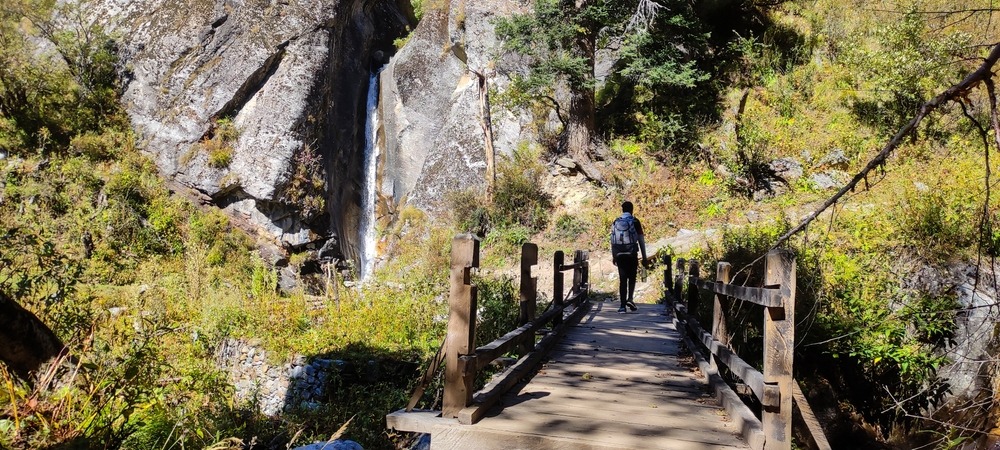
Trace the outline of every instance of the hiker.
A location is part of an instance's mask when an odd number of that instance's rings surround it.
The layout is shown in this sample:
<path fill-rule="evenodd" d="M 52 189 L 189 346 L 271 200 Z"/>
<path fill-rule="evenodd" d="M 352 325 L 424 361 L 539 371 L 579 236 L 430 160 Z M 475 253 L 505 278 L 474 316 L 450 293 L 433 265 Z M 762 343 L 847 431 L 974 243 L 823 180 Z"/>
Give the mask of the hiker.
<path fill-rule="evenodd" d="M 637 309 L 633 298 L 639 262 L 637 258 L 641 250 L 642 262 L 644 267 L 648 264 L 643 231 L 640 221 L 633 216 L 634 205 L 626 200 L 622 205 L 622 215 L 613 222 L 611 232 L 611 250 L 613 262 L 618 267 L 619 279 L 619 292 L 621 304 L 618 313 L 626 313 L 626 307 L 633 311 Z"/>

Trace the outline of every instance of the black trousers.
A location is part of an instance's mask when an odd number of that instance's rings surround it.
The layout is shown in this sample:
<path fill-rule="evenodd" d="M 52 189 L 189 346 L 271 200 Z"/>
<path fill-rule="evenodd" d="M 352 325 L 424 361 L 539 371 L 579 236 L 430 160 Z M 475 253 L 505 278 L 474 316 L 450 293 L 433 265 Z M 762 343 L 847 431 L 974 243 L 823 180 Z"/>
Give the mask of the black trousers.
<path fill-rule="evenodd" d="M 634 291 L 636 282 L 638 267 L 638 260 L 637 255 L 622 254 L 616 257 L 616 263 L 619 275 L 619 296 L 621 303 L 621 307 L 625 307 L 627 302 L 633 302 Z"/>

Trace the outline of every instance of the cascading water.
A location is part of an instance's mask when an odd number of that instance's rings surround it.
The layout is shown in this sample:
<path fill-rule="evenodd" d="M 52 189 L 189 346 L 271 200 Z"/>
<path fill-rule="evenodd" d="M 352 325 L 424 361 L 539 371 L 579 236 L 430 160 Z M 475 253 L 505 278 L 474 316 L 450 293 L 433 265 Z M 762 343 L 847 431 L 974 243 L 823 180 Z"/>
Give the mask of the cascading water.
<path fill-rule="evenodd" d="M 378 100 L 378 71 L 371 74 L 367 99 L 367 115 L 365 131 L 366 135 L 366 143 L 364 153 L 364 168 L 365 178 L 363 187 L 362 212 L 359 229 L 360 279 L 365 280 L 373 270 L 377 254 L 376 246 L 375 223 L 377 162 L 379 155 L 379 150 L 376 142 L 378 126 L 377 104 Z"/>

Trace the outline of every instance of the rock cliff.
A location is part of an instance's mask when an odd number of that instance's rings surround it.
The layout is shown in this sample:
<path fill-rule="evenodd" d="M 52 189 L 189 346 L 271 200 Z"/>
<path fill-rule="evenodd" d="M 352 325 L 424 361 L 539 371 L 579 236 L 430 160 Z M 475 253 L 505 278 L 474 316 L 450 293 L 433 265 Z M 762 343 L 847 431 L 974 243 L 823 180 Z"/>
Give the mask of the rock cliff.
<path fill-rule="evenodd" d="M 383 218 L 404 201 L 434 213 L 442 209 L 447 191 L 485 188 L 486 174 L 497 154 L 509 153 L 530 133 L 530 117 L 493 108 L 490 135 L 488 91 L 502 89 L 509 82 L 496 62 L 498 44 L 492 28 L 495 18 L 525 9 L 519 0 L 455 1 L 431 5 L 407 43 L 397 54 L 392 41 L 406 33 L 413 17 L 407 0 L 312 0 L 155 0 L 139 3 L 122 0 L 95 0 L 90 12 L 121 40 L 125 81 L 124 101 L 143 149 L 151 155 L 164 175 L 206 195 L 214 204 L 247 221 L 287 248 L 298 249 L 335 237 L 334 253 L 356 259 L 364 177 L 365 106 L 370 74 L 385 65 L 380 75 L 379 208 Z"/>
<path fill-rule="evenodd" d="M 394 0 L 303 0 L 154 0 L 145 2 L 98 0 L 87 10 L 121 41 L 125 82 L 124 100 L 142 148 L 151 155 L 164 175 L 201 192 L 235 215 L 242 215 L 286 247 L 298 247 L 332 235 L 341 236 L 341 244 L 353 245 L 360 199 L 364 138 L 365 98 L 371 69 L 381 64 L 392 48 L 392 41 L 403 33 L 409 21 Z M 308 167 L 325 172 L 323 185 L 297 182 L 296 177 L 310 177 L 298 167 L 318 157 L 323 163 Z M 236 137 L 220 142 L 215 138 L 221 123 L 232 124 Z M 316 213 L 302 206 L 311 197 L 321 197 L 325 207 Z M 215 140 L 215 149 L 205 144 Z"/>
<path fill-rule="evenodd" d="M 490 107 L 487 92 L 504 88 L 510 82 L 503 71 L 506 61 L 497 62 L 499 44 L 494 33 L 494 22 L 497 17 L 525 11 L 524 3 L 513 0 L 470 1 L 453 0 L 448 8 L 432 9 L 426 13 L 407 43 L 381 73 L 381 108 L 385 151 L 381 195 L 395 203 L 405 200 L 414 205 L 433 212 L 442 209 L 447 192 L 470 188 L 484 189 L 487 169 L 496 155 L 489 154 L 490 144 L 497 155 L 510 154 L 521 141 L 527 140 L 529 117 Z M 487 125 L 491 130 L 491 136 L 486 134 Z"/>

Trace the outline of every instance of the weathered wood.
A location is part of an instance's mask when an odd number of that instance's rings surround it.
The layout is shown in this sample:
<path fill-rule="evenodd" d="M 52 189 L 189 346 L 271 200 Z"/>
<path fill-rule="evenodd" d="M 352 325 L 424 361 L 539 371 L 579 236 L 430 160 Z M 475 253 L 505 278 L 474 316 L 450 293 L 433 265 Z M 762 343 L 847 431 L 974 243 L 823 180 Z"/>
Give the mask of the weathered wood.
<path fill-rule="evenodd" d="M 727 284 L 722 284 L 702 279 L 698 279 L 696 283 L 698 287 L 707 291 L 760 305 L 771 307 L 781 307 L 781 293 L 779 289 L 763 287 L 750 287 Z"/>
<path fill-rule="evenodd" d="M 712 335 L 714 341 L 718 342 L 721 347 L 728 347 L 729 343 L 729 339 L 725 314 L 728 310 L 729 306 L 729 300 L 727 296 L 716 292 L 714 296 L 713 306 Z M 716 272 L 716 280 L 719 286 L 729 286 L 731 265 L 726 262 L 718 262 Z M 713 369 L 718 370 L 718 361 L 714 351 L 712 356 L 709 360 Z"/>
<path fill-rule="evenodd" d="M 497 401 L 504 394 L 522 379 L 533 371 L 539 362 L 546 356 L 565 333 L 565 329 L 579 321 L 582 316 L 589 310 L 585 305 L 575 309 L 569 316 L 567 321 L 560 325 L 558 329 L 544 337 L 535 347 L 534 351 L 530 353 L 493 380 L 474 396 L 472 405 L 462 410 L 458 416 L 459 422 L 465 424 L 473 424 L 479 421 L 483 416 Z"/>
<path fill-rule="evenodd" d="M 687 305 L 688 310 L 690 314 L 695 315 L 698 313 L 698 304 L 700 300 L 700 294 L 697 282 L 699 280 L 700 270 L 698 261 L 691 261 L 689 265 L 689 283 Z"/>
<path fill-rule="evenodd" d="M 445 358 L 446 364 L 444 394 L 442 404 L 442 411 L 444 418 L 455 417 L 461 409 L 468 405 L 472 397 L 472 384 L 474 380 L 474 373 L 470 377 L 464 363 L 459 357 L 470 353 L 474 346 L 476 315 L 476 290 L 471 284 L 471 268 L 479 266 L 479 240 L 469 234 L 456 235 L 452 242 L 452 257 L 450 275 L 449 318 L 447 333 Z"/>
<path fill-rule="evenodd" d="M 584 253 L 582 250 L 576 250 L 574 253 L 573 274 L 573 278 L 571 290 L 572 295 L 577 295 L 582 290 L 583 280 L 583 274 L 582 270 L 585 266 Z"/>
<path fill-rule="evenodd" d="M 562 307 L 564 303 L 564 275 L 562 271 L 565 257 L 564 252 L 560 250 L 555 252 L 553 266 L 553 305 L 558 308 Z M 562 321 L 562 314 L 553 319 L 553 325 L 558 326 Z"/>
<path fill-rule="evenodd" d="M 590 288 L 589 280 L 590 268 L 589 255 L 589 251 L 583 251 L 583 266 L 580 270 L 582 274 L 582 289 L 584 292 L 589 294 Z"/>
<path fill-rule="evenodd" d="M 792 401 L 794 337 L 795 262 L 792 253 L 786 250 L 775 250 L 767 253 L 765 267 L 765 285 L 779 285 L 782 296 L 782 307 L 767 307 L 764 317 L 764 351 L 763 373 L 765 385 L 765 396 L 761 400 L 763 406 L 762 421 L 766 437 L 765 450 L 787 450 L 791 449 Z M 773 394 L 769 387 L 774 386 Z"/>
<path fill-rule="evenodd" d="M 494 360 L 502 356 L 513 348 L 523 340 L 533 336 L 536 331 L 542 328 L 557 316 L 562 315 L 563 311 L 568 304 L 561 307 L 554 307 L 545 312 L 543 315 L 533 321 L 507 333 L 494 341 L 476 349 L 474 354 L 463 356 L 463 358 L 476 361 L 474 365 L 476 371 L 480 370 L 488 365 Z"/>
<path fill-rule="evenodd" d="M 686 262 L 684 258 L 680 258 L 677 260 L 676 273 L 673 289 L 674 298 L 676 302 L 683 302 L 682 295 L 683 280 L 685 271 L 685 264 Z"/>
<path fill-rule="evenodd" d="M 798 407 L 809 432 L 818 450 L 833 450 L 825 435 L 825 433 L 818 419 L 813 412 L 797 381 L 792 383 L 793 395 L 793 400 Z"/>
<path fill-rule="evenodd" d="M 665 293 L 671 290 L 673 281 L 672 262 L 670 255 L 662 255 L 662 263 L 664 267 L 664 272 L 663 281 Z"/>
<path fill-rule="evenodd" d="M 760 400 L 764 395 L 764 381 L 762 373 L 746 362 L 726 346 L 713 339 L 710 333 L 703 329 L 697 319 L 689 315 L 684 305 L 678 305 L 675 315 L 686 324 L 688 331 L 687 335 L 691 336 L 705 348 L 735 375 L 746 383 L 756 397 Z"/>
<path fill-rule="evenodd" d="M 411 411 L 399 410 L 386 415 L 386 420 L 387 428 L 398 431 L 436 434 L 453 426 L 458 425 L 457 420 L 453 418 L 443 418 L 440 411 L 432 410 L 415 410 Z"/>
<path fill-rule="evenodd" d="M 442 362 L 444 361 L 446 340 L 441 343 L 439 348 L 427 369 L 418 382 L 405 409 L 407 412 L 412 411 L 421 398 L 427 387 L 434 378 L 438 371 Z"/>
<path fill-rule="evenodd" d="M 710 385 L 717 401 L 724 407 L 729 415 L 736 423 L 742 437 L 753 450 L 761 450 L 764 446 L 765 437 L 761 422 L 728 385 L 718 372 L 716 368 L 712 366 L 697 352 L 692 352 L 701 370 L 706 383 Z M 686 334 L 684 340 L 688 347 L 694 349 L 694 344 Z"/>
<path fill-rule="evenodd" d="M 606 303 L 593 305 L 591 313 L 583 312 L 586 321 L 566 328 L 568 337 L 562 339 L 543 367 L 525 384 L 513 389 L 498 401 L 505 407 L 501 410 L 494 408 L 472 427 L 461 428 L 466 433 L 483 433 L 483 441 L 462 441 L 474 448 L 510 448 L 515 436 L 539 436 L 539 442 L 523 448 L 560 448 L 553 442 L 572 439 L 574 445 L 566 448 L 584 449 L 606 446 L 611 448 L 688 449 L 728 449 L 747 448 L 736 436 L 740 421 L 729 421 L 721 416 L 721 410 L 704 396 L 703 386 L 678 359 L 678 337 L 672 326 L 664 321 L 663 306 L 640 304 L 638 312 L 620 315 Z M 497 443 L 491 441 L 493 432 L 510 433 L 510 440 Z M 669 350 L 672 354 L 662 354 L 659 350 Z M 606 335 L 609 339 L 594 339 Z"/>
<path fill-rule="evenodd" d="M 781 307 L 781 294 L 778 289 L 769 287 L 751 287 L 728 284 L 722 284 L 703 279 L 698 279 L 697 282 L 698 287 L 718 295 L 722 295 L 763 306 Z"/>
<path fill-rule="evenodd" d="M 530 243 L 524 243 L 522 246 L 522 251 L 520 271 L 520 290 L 519 315 L 518 324 L 523 325 L 527 324 L 533 320 L 536 313 L 537 305 L 537 278 L 533 273 L 532 269 L 537 266 L 538 260 L 538 248 L 536 244 Z M 531 351 L 534 343 L 523 342 L 520 354 L 525 354 Z"/>

